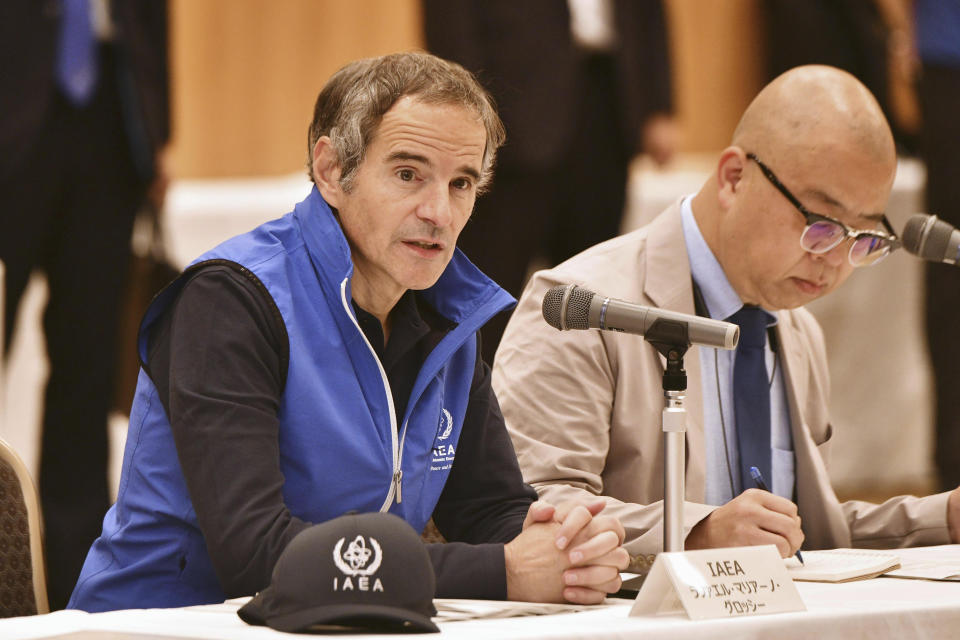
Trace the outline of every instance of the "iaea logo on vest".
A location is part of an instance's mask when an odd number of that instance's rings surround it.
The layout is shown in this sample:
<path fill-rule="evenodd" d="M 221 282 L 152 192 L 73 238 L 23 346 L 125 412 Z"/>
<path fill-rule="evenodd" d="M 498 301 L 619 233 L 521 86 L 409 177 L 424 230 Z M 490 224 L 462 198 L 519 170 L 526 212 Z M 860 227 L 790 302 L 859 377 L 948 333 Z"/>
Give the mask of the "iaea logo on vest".
<path fill-rule="evenodd" d="M 383 559 L 383 553 L 380 545 L 375 538 L 369 537 L 369 548 L 362 534 L 357 536 L 348 544 L 346 551 L 342 550 L 346 538 L 340 538 L 333 550 L 333 559 L 336 566 L 345 576 L 342 580 L 334 576 L 333 589 L 343 591 L 353 590 L 366 591 L 384 591 L 380 578 L 375 578 L 371 585 L 370 578 L 379 569 Z M 356 585 L 351 577 L 357 577 Z"/>
<path fill-rule="evenodd" d="M 431 451 L 432 457 L 432 463 L 429 471 L 440 471 L 449 470 L 452 466 L 455 454 L 455 448 L 453 444 L 446 444 L 443 441 L 451 437 L 454 425 L 452 415 L 446 408 L 441 408 L 441 413 L 434 445 Z"/>
<path fill-rule="evenodd" d="M 451 434 L 453 427 L 453 423 L 452 416 L 446 408 L 442 408 L 438 430 L 437 440 L 446 440 Z"/>

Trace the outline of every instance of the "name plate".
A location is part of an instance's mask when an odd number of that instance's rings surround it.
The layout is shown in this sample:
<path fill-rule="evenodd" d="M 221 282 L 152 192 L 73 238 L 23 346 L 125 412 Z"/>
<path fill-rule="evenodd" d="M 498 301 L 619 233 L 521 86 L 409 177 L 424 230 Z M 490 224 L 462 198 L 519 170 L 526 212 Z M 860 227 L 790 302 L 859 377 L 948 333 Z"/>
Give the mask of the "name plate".
<path fill-rule="evenodd" d="M 693 620 L 736 617 L 807 610 L 793 582 L 787 573 L 784 562 L 774 545 L 725 548 L 680 552 L 666 552 L 658 554 L 652 568 L 644 581 L 629 615 L 634 616 L 669 614 L 685 611 L 688 617 Z"/>

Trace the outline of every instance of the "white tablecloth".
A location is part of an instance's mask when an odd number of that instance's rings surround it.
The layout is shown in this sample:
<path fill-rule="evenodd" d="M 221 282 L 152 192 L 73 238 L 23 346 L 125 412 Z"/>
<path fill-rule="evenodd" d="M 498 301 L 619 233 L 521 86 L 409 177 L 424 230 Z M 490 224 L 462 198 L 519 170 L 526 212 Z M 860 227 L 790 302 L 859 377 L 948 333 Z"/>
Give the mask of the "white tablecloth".
<path fill-rule="evenodd" d="M 840 584 L 796 583 L 808 610 L 804 612 L 690 622 L 683 614 L 648 617 L 628 617 L 631 601 L 581 612 L 529 617 L 439 622 L 443 637 L 490 639 L 636 638 L 640 639 L 699 640 L 718 638 L 838 639 L 845 640 L 887 638 L 957 638 L 960 633 L 960 583 L 934 582 L 882 578 Z M 133 610 L 94 614 L 72 611 L 0 621 L 0 638 L 7 640 L 27 640 L 80 631 L 152 634 L 142 640 L 158 640 L 162 637 L 237 640 L 295 638 L 266 628 L 248 626 L 235 615 L 238 604 L 227 603 L 181 609 Z M 379 637 L 396 639 L 398 635 L 349 635 L 353 638 Z M 137 640 L 136 636 L 123 635 L 124 640 Z"/>

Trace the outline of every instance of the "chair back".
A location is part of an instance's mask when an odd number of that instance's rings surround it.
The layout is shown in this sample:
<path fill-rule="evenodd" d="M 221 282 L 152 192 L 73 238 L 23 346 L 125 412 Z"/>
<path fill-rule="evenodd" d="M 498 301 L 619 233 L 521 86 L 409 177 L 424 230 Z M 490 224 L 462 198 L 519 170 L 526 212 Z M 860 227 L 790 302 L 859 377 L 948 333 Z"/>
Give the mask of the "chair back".
<path fill-rule="evenodd" d="M 0 260 L 0 434 L 2 434 L 6 421 L 5 407 L 6 387 L 5 383 L 6 361 L 4 353 L 6 339 L 5 326 L 5 266 L 2 260 Z"/>
<path fill-rule="evenodd" d="M 47 596 L 43 546 L 42 520 L 36 490 L 25 466 L 14 450 L 0 438 L 0 618 L 47 613 L 49 609 Z"/>

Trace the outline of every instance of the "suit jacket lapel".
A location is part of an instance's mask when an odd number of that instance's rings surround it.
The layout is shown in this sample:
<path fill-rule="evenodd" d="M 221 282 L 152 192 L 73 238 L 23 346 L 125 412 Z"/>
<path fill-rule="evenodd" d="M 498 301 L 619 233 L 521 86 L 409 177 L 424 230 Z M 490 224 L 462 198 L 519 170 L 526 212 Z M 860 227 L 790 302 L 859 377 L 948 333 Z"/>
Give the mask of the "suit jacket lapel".
<path fill-rule="evenodd" d="M 785 383 L 788 401 L 795 462 L 796 499 L 805 535 L 804 548 L 851 547 L 850 531 L 830 482 L 828 471 L 807 426 L 805 415 L 809 400 L 809 378 L 806 374 L 810 369 L 809 354 L 797 338 L 799 330 L 794 326 L 792 316 L 787 312 L 780 312 L 778 326 Z"/>
<path fill-rule="evenodd" d="M 691 314 L 695 312 L 691 273 L 682 227 L 680 202 L 676 202 L 648 225 L 645 271 L 644 294 L 655 307 Z M 705 481 L 706 459 L 703 429 L 703 406 L 699 347 L 691 347 L 684 359 L 684 367 L 687 373 L 686 418 L 686 500 L 703 503 L 705 495 Z M 662 366 L 666 366 L 665 358 L 660 356 Z"/>

